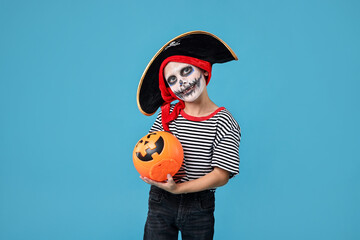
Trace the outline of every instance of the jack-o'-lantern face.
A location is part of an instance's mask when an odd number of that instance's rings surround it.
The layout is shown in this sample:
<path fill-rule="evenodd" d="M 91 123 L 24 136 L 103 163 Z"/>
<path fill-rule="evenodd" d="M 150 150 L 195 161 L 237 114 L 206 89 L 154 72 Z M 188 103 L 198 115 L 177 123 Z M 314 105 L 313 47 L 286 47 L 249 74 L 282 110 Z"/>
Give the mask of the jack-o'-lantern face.
<path fill-rule="evenodd" d="M 174 175 L 180 168 L 182 164 L 183 160 L 183 150 L 181 144 L 177 138 L 171 133 L 162 131 L 149 133 L 138 141 L 133 151 L 133 159 L 134 165 L 137 170 L 141 175 L 141 176 L 150 178 L 156 181 L 162 181 L 166 180 L 168 174 Z"/>
<path fill-rule="evenodd" d="M 135 148 L 139 148 L 137 152 L 135 152 L 137 157 L 141 160 L 144 161 L 149 161 L 153 160 L 152 154 L 156 153 L 160 155 L 163 150 L 164 146 L 164 140 L 161 136 L 157 136 L 157 134 L 155 133 L 151 133 L 139 140 L 140 141 L 136 144 Z"/>

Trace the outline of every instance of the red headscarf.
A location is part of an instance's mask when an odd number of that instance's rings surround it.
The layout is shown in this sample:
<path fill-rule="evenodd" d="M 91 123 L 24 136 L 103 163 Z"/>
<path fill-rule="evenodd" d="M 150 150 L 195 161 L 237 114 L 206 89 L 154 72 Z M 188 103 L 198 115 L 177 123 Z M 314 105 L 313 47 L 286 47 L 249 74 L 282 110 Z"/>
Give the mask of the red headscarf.
<path fill-rule="evenodd" d="M 165 102 L 161 107 L 162 115 L 162 124 L 165 131 L 169 131 L 169 123 L 177 118 L 181 110 L 185 108 L 185 103 L 176 96 L 169 87 L 166 86 L 163 71 L 166 65 L 170 62 L 176 62 L 187 63 L 197 67 L 204 70 L 209 74 L 206 80 L 206 84 L 208 84 L 210 80 L 211 76 L 211 72 L 212 66 L 209 62 L 195 58 L 186 56 L 179 55 L 175 55 L 167 58 L 163 61 L 160 67 L 159 76 L 159 86 L 161 93 L 161 95 Z M 172 112 L 170 114 L 170 103 L 175 100 L 180 100 L 175 106 Z"/>

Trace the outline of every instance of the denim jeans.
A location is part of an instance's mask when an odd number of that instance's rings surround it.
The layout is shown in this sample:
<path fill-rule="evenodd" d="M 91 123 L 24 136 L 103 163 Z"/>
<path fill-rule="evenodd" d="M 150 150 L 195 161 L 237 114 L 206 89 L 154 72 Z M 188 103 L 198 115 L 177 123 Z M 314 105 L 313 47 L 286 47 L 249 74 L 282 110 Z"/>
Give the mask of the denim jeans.
<path fill-rule="evenodd" d="M 149 207 L 147 219 L 145 226 L 144 237 L 145 240 L 178 240 L 178 232 L 180 231 L 183 240 L 191 240 L 189 239 L 204 240 L 213 239 L 214 231 L 214 223 L 215 195 L 214 191 L 210 190 L 194 193 L 175 195 L 154 186 L 152 185 L 149 196 Z"/>

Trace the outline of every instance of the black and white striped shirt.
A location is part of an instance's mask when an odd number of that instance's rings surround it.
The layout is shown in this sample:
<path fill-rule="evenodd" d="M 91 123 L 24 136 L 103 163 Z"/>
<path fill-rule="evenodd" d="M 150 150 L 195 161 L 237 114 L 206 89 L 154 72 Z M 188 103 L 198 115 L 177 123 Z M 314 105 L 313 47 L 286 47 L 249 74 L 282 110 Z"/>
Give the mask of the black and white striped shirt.
<path fill-rule="evenodd" d="M 183 182 L 196 179 L 201 177 L 212 171 L 215 166 L 230 172 L 230 178 L 239 173 L 239 147 L 241 134 L 239 125 L 227 109 L 221 107 L 207 117 L 195 117 L 188 115 L 182 110 L 178 117 L 174 121 L 170 122 L 169 127 L 170 131 L 178 138 L 182 145 L 184 152 L 184 162 L 178 173 L 174 177 L 175 183 Z M 160 131 L 164 131 L 161 120 L 161 110 L 149 132 Z"/>

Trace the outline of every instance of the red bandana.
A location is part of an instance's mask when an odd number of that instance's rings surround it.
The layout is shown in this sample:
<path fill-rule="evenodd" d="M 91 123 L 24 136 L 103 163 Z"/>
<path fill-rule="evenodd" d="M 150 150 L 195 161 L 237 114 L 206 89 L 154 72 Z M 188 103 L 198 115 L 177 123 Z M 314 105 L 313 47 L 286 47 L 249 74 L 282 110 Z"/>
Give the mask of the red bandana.
<path fill-rule="evenodd" d="M 204 70 L 209 74 L 206 80 L 206 84 L 208 84 L 210 80 L 211 76 L 211 72 L 212 66 L 209 62 L 201 60 L 196 58 L 186 56 L 178 55 L 174 55 L 176 56 L 171 56 L 165 59 L 162 63 L 160 67 L 159 76 L 159 86 L 161 93 L 161 95 L 165 102 L 161 107 L 162 115 L 162 124 L 165 131 L 169 131 L 169 123 L 177 118 L 181 110 L 185 108 L 185 103 L 181 100 L 177 98 L 175 94 L 171 91 L 170 87 L 166 87 L 165 80 L 163 75 L 163 71 L 166 65 L 170 62 L 174 62 L 187 63 L 197 67 Z M 172 112 L 170 114 L 170 103 L 175 100 L 180 100 L 175 106 Z"/>

